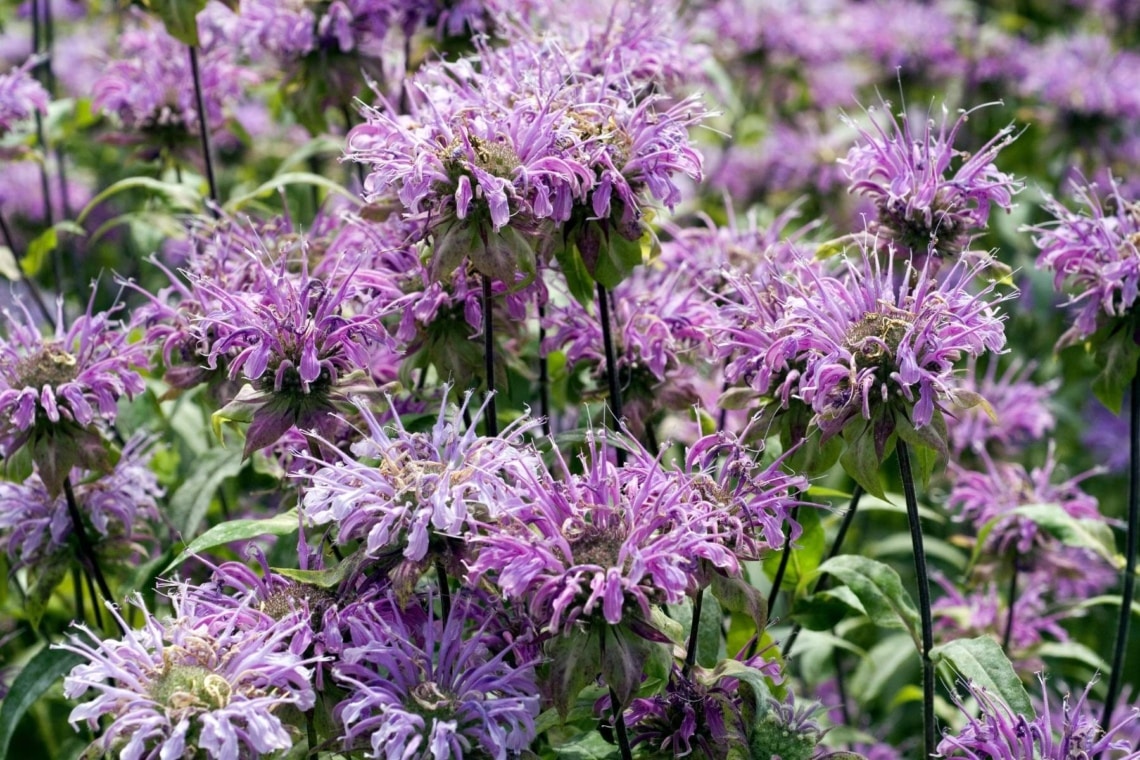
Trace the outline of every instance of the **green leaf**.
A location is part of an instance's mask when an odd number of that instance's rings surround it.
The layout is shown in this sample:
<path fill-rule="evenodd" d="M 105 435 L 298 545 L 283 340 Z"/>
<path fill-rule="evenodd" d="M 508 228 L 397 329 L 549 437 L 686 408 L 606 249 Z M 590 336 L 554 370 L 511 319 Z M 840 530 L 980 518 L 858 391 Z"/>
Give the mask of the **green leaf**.
<path fill-rule="evenodd" d="M 607 238 L 602 244 L 601 254 L 594 273 L 594 279 L 608 289 L 613 289 L 623 281 L 635 268 L 643 263 L 642 237 L 632 242 L 610 227 Z"/>
<path fill-rule="evenodd" d="M 978 560 L 985 549 L 986 540 L 996 525 L 1012 514 L 1026 518 L 1067 546 L 1090 550 L 1119 569 L 1125 567 L 1123 557 L 1118 553 L 1112 529 L 1102 521 L 1071 516 L 1062 506 L 1055 504 L 1032 504 L 1020 506 L 988 521 L 979 531 L 971 561 L 971 566 Z"/>
<path fill-rule="evenodd" d="M 50 601 L 56 589 L 66 576 L 71 565 L 66 560 L 66 556 L 57 556 L 55 561 L 38 563 L 34 580 L 27 592 L 25 603 L 25 612 L 33 628 L 38 629 Z"/>
<path fill-rule="evenodd" d="M 21 269 L 25 276 L 29 278 L 35 277 L 42 271 L 49 259 L 51 252 L 55 250 L 58 244 L 58 233 L 53 226 L 41 233 L 28 244 L 26 254 L 19 263 Z"/>
<path fill-rule="evenodd" d="M 757 719 L 763 717 L 767 712 L 769 708 L 768 700 L 772 695 L 768 679 L 760 670 L 751 667 L 735 659 L 724 659 L 706 676 L 701 676 L 701 680 L 711 687 L 724 677 L 733 678 L 750 688 Z"/>
<path fill-rule="evenodd" d="M 1124 396 L 1136 372 L 1140 354 L 1140 346 L 1134 340 L 1136 315 L 1130 315 L 1123 320 L 1116 321 L 1110 326 L 1094 335 L 1091 340 L 1095 347 L 1096 364 L 1103 369 L 1093 380 L 1092 387 L 1095 396 L 1115 414 L 1120 415 Z M 1097 340 L 1104 336 L 1098 346 Z"/>
<path fill-rule="evenodd" d="M 748 408 L 759 400 L 759 395 L 756 391 L 749 387 L 735 387 L 728 389 L 721 394 L 716 403 L 717 409 L 732 410 L 739 410 Z"/>
<path fill-rule="evenodd" d="M 96 195 L 78 215 L 76 222 L 81 225 L 88 215 L 101 203 L 108 198 L 130 189 L 144 189 L 165 197 L 173 208 L 189 211 L 199 211 L 202 206 L 202 197 L 192 188 L 186 185 L 166 182 L 143 176 L 136 176 L 123 179 L 114 183 Z"/>
<path fill-rule="evenodd" d="M 572 296 L 584 307 L 589 309 L 594 300 L 594 289 L 595 281 L 590 274 L 576 245 L 569 244 L 556 247 L 555 255 Z"/>
<path fill-rule="evenodd" d="M 748 616 L 754 624 L 757 635 L 763 632 L 767 625 L 768 608 L 766 599 L 758 589 L 743 578 L 726 576 L 714 571 L 711 575 L 710 590 L 725 610 L 742 613 Z"/>
<path fill-rule="evenodd" d="M 724 614 L 711 590 L 707 588 L 702 591 L 703 596 L 700 621 L 697 636 L 697 648 L 696 663 L 704 667 L 712 667 L 726 656 L 723 638 Z M 693 605 L 691 599 L 686 599 L 684 603 L 676 605 L 668 605 L 669 615 L 677 629 L 665 630 L 660 627 L 657 617 L 652 620 L 653 625 L 668 635 L 682 650 L 687 646 L 692 624 Z M 673 630 L 678 630 L 680 638 L 673 638 Z"/>
<path fill-rule="evenodd" d="M 206 7 L 207 0 L 144 0 L 146 6 L 153 12 L 161 18 L 169 34 L 176 39 L 188 45 L 197 45 L 199 41 L 196 19 L 197 15 Z"/>
<path fill-rule="evenodd" d="M 580 736 L 570 741 L 553 748 L 556 757 L 565 760 L 615 760 L 620 757 L 620 750 L 613 744 L 606 741 L 598 732 L 594 731 Z"/>
<path fill-rule="evenodd" d="M 1032 720 L 1036 714 L 1025 687 L 999 644 L 990 636 L 981 636 L 970 639 L 956 639 L 931 649 L 930 655 L 936 666 L 949 671 L 960 678 L 971 682 L 1003 700 L 1016 713 Z"/>
<path fill-rule="evenodd" d="M 579 629 L 559 635 L 547 641 L 544 650 L 546 659 L 540 668 L 542 681 L 547 684 L 555 708 L 564 721 L 579 694 L 586 685 L 593 682 L 601 670 L 601 654 L 598 642 L 594 634 L 594 626 L 584 630 Z"/>
<path fill-rule="evenodd" d="M 672 652 L 662 644 L 648 640 L 633 632 L 626 624 L 617 625 L 599 625 L 599 635 L 604 637 L 604 651 L 601 656 L 601 671 L 603 680 L 616 696 L 619 705 L 624 709 L 636 694 L 644 676 L 651 673 L 659 677 L 662 684 L 666 681 Z"/>
<path fill-rule="evenodd" d="M 915 666 L 919 664 L 918 651 L 907 645 L 908 637 L 904 634 L 893 634 L 880 641 L 868 651 L 867 655 L 861 659 L 850 679 L 849 686 L 852 695 L 860 704 L 867 705 L 881 696 L 890 682 L 912 661 Z"/>
<path fill-rule="evenodd" d="M 888 565 L 865 557 L 850 555 L 841 555 L 828 560 L 819 567 L 818 572 L 830 574 L 850 589 L 861 602 L 868 618 L 877 625 L 886 628 L 907 630 L 915 643 L 916 649 L 920 648 L 917 630 L 919 626 L 919 617 L 909 593 L 904 589 L 898 573 Z"/>
<path fill-rule="evenodd" d="M 851 436 L 845 435 L 846 447 L 838 460 L 846 473 L 854 479 L 867 493 L 884 499 L 885 495 L 880 479 L 881 461 L 877 453 L 870 422 L 864 421 Z"/>
<path fill-rule="evenodd" d="M 931 475 L 935 472 L 940 472 L 945 469 L 949 460 L 948 433 L 944 417 L 937 409 L 929 425 L 916 429 L 911 422 L 901 414 L 896 415 L 895 431 L 899 438 L 910 445 L 911 458 L 914 463 L 919 484 L 924 489 L 928 487 Z"/>
<path fill-rule="evenodd" d="M 851 609 L 864 611 L 861 603 L 847 587 L 840 587 L 796 599 L 790 616 L 805 628 L 814 631 L 828 631 L 845 618 Z"/>
<path fill-rule="evenodd" d="M 223 481 L 238 474 L 243 466 L 243 460 L 233 452 L 218 447 L 207 451 L 195 459 L 193 472 L 174 493 L 170 500 L 169 513 L 171 521 L 175 528 L 182 536 L 189 537 L 195 535 L 210 506 L 219 487 Z"/>
<path fill-rule="evenodd" d="M 267 519 L 240 519 L 228 521 L 214 526 L 193 541 L 163 570 L 162 575 L 166 575 L 188 558 L 203 551 L 234 542 L 246 540 L 266 535 L 286 536 L 298 530 L 299 524 L 297 509 L 296 508 Z"/>
<path fill-rule="evenodd" d="M 1085 645 L 1075 641 L 1059 642 L 1050 642 L 1046 641 L 1035 648 L 1034 653 L 1040 657 L 1052 660 L 1068 660 L 1086 665 L 1093 671 L 1102 673 L 1111 671 L 1111 666 L 1098 654 L 1093 650 Z M 1117 598 L 1117 604 L 1121 601 Z"/>
<path fill-rule="evenodd" d="M 330 589 L 339 585 L 354 569 L 360 565 L 363 553 L 360 552 L 338 563 L 335 567 L 323 570 L 303 570 L 284 567 L 273 567 L 273 572 L 301 583 L 321 588 Z"/>
<path fill-rule="evenodd" d="M 320 175 L 307 172 L 288 172 L 277 175 L 250 192 L 229 200 L 223 207 L 229 213 L 233 213 L 249 202 L 291 185 L 306 185 L 320 187 L 358 203 L 360 199 L 340 184 Z"/>
<path fill-rule="evenodd" d="M 27 711 L 49 688 L 74 667 L 85 660 L 79 655 L 67 650 L 49 647 L 41 649 L 23 668 L 13 682 L 0 707 L 0 757 L 7 757 L 11 740 L 21 719 Z"/>

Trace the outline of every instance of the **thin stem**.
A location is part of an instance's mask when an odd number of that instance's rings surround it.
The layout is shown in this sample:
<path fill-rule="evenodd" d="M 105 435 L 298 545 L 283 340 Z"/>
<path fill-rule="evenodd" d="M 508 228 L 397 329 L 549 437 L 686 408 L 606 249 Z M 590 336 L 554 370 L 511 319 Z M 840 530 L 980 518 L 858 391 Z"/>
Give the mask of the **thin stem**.
<path fill-rule="evenodd" d="M 217 207 L 220 198 L 214 171 L 210 138 L 197 49 L 197 45 L 189 45 L 188 49 L 195 96 L 195 101 L 198 117 L 200 137 L 210 199 L 212 203 L 210 210 L 215 219 L 219 214 Z"/>
<path fill-rule="evenodd" d="M 842 718 L 844 726 L 851 726 L 852 724 L 846 692 L 845 683 L 845 678 L 842 666 L 841 650 L 835 647 L 832 652 L 833 664 L 836 672 L 835 676 L 837 693 Z"/>
<path fill-rule="evenodd" d="M 106 601 L 114 601 L 114 598 L 98 563 L 94 548 L 84 526 L 71 481 L 68 475 L 64 480 L 64 491 L 70 517 L 78 539 L 81 557 Z M 93 605 L 98 606 L 93 593 Z"/>
<path fill-rule="evenodd" d="M 434 562 L 440 593 L 443 623 L 445 628 L 450 619 L 451 613 L 451 595 L 448 576 L 443 560 L 437 556 Z"/>
<path fill-rule="evenodd" d="M 850 502 L 833 542 L 824 561 L 825 562 L 837 556 L 855 517 L 859 503 L 864 492 L 861 486 L 856 484 L 853 490 Z M 790 634 L 782 647 L 781 654 L 786 658 L 791 651 L 802 629 L 802 625 L 795 623 Z M 815 587 L 814 591 L 820 591 L 826 588 L 828 576 L 824 576 Z"/>
<path fill-rule="evenodd" d="M 1121 605 L 1107 693 L 1100 725 L 1107 731 L 1121 691 L 1135 588 L 1138 543 L 1140 539 L 1140 365 L 1131 382 L 1130 411 L 1130 456 L 1128 508 L 1125 544 L 1126 558 Z"/>
<path fill-rule="evenodd" d="M 71 571 L 74 590 L 74 600 L 76 612 L 76 620 L 81 621 L 85 621 L 85 613 L 83 597 L 83 589 L 82 576 L 78 567 L 72 566 Z M 98 606 L 96 603 L 96 610 Z"/>
<path fill-rule="evenodd" d="M 616 429 L 623 416 L 621 392 L 616 361 L 616 353 L 612 334 L 611 321 L 610 299 L 606 288 L 599 282 L 597 288 L 597 295 L 599 316 L 603 338 L 609 396 L 609 407 L 613 417 Z M 625 460 L 625 450 L 619 447 L 616 451 L 617 463 L 619 467 L 623 465 Z"/>
<path fill-rule="evenodd" d="M 304 711 L 308 747 L 306 754 L 306 758 L 314 759 L 319 756 L 319 750 L 314 718 L 315 708 Z"/>
<path fill-rule="evenodd" d="M 703 604 L 703 589 L 699 589 L 695 596 L 693 604 L 691 626 L 682 673 L 683 678 L 687 679 L 695 663 L 698 645 L 699 627 Z"/>
<path fill-rule="evenodd" d="M 771 589 L 768 600 L 768 611 L 770 615 L 775 600 L 779 593 L 786 570 L 789 562 L 791 550 L 791 530 L 788 530 L 785 537 L 781 558 L 774 576 Z M 793 508 L 790 517 L 791 521 L 796 521 L 798 516 L 799 506 Z"/>
<path fill-rule="evenodd" d="M 542 429 L 544 436 L 550 436 L 552 431 L 550 417 L 550 393 L 549 362 L 543 348 L 546 337 L 545 322 L 545 303 L 540 295 L 537 307 L 539 328 L 538 337 L 539 367 L 539 398 L 540 414 L 542 418 Z"/>
<path fill-rule="evenodd" d="M 21 280 L 27 288 L 30 295 L 47 324 L 55 325 L 55 317 L 51 312 L 45 302 L 36 282 L 23 274 L 23 270 L 19 269 Z M 2 214 L 0 214 L 0 234 L 18 264 L 21 257 L 17 250 L 10 230 Z"/>
<path fill-rule="evenodd" d="M 1007 616 L 1002 641 L 1003 651 L 1009 652 L 1015 616 L 1015 603 L 1017 596 L 1017 588 L 1019 572 L 1019 556 L 1015 549 L 1013 557 L 1012 568 L 1007 597 Z"/>
<path fill-rule="evenodd" d="M 935 748 L 936 731 L 934 709 L 934 696 L 935 688 L 933 663 L 930 657 L 930 651 L 933 646 L 933 627 L 928 575 L 914 479 L 907 444 L 900 440 L 896 448 L 906 504 L 912 543 L 919 601 L 919 611 L 921 620 L 923 701 L 923 722 L 924 734 L 923 755 L 930 758 Z"/>
<path fill-rule="evenodd" d="M 607 684 L 610 698 L 613 726 L 622 760 L 632 760 L 632 752 L 624 719 L 623 707 L 619 703 L 617 694 L 613 687 Z M 599 642 L 602 663 L 605 661 L 605 640 L 607 628 L 603 627 L 599 636 Z"/>
<path fill-rule="evenodd" d="M 494 377 L 495 359 L 491 305 L 492 293 L 490 276 L 482 275 L 482 300 L 485 365 L 485 371 L 488 399 L 485 414 L 485 420 L 486 436 L 491 437 L 498 436 L 498 424 L 495 394 L 495 381 Z"/>

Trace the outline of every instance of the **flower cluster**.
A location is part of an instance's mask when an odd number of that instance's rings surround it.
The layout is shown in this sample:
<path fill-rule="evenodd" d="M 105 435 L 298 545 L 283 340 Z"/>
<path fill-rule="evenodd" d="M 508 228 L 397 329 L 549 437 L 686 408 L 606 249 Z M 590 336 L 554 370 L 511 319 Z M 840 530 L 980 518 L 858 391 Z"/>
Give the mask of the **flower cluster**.
<path fill-rule="evenodd" d="M 5 135 L 21 122 L 27 120 L 35 113 L 46 114 L 50 98 L 43 86 L 30 74 L 37 62 L 34 58 L 24 64 L 0 75 L 0 136 Z"/>

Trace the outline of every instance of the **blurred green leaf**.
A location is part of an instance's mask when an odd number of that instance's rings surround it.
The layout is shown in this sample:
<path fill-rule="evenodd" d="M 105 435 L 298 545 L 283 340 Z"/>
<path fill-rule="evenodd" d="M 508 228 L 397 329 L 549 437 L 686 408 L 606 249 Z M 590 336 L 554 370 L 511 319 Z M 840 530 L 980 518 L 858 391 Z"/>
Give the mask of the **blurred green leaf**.
<path fill-rule="evenodd" d="M 243 466 L 243 460 L 232 451 L 216 447 L 205 452 L 194 460 L 193 472 L 174 493 L 170 500 L 169 513 L 171 522 L 181 535 L 187 537 L 195 535 L 210 506 L 221 483 L 228 478 L 236 476 Z"/>
<path fill-rule="evenodd" d="M 207 0 L 143 0 L 145 5 L 161 19 L 168 33 L 176 39 L 188 45 L 195 45 L 199 44 L 196 16 L 207 6 Z"/>
<path fill-rule="evenodd" d="M 84 661 L 80 655 L 63 649 L 44 647 L 23 667 L 12 683 L 10 688 L 0 707 L 0 757 L 8 757 L 9 746 L 16 729 L 21 719 L 30 707 L 59 680 L 74 667 Z"/>

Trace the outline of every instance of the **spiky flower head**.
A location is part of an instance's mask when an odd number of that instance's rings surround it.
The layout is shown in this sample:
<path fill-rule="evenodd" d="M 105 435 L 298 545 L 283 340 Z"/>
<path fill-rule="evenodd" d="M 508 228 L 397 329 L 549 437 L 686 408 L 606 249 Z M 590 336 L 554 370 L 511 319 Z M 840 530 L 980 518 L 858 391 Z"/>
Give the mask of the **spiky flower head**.
<path fill-rule="evenodd" d="M 353 637 L 334 669 L 334 677 L 349 693 L 334 711 L 344 727 L 347 746 L 365 750 L 365 756 L 390 760 L 454 760 L 474 756 L 505 760 L 528 748 L 535 737 L 534 720 L 540 709 L 533 662 L 518 662 L 514 646 L 504 646 L 487 631 L 492 617 L 468 596 L 461 596 L 446 623 L 418 614 L 406 616 L 393 604 L 393 614 L 377 615 L 374 608 L 363 608 L 351 627 Z"/>
<path fill-rule="evenodd" d="M 1074 196 L 1083 209 L 1075 212 L 1052 197 L 1046 197 L 1045 208 L 1054 220 L 1030 228 L 1039 251 L 1036 266 L 1054 274 L 1054 287 L 1058 290 L 1067 289 L 1071 294 L 1068 304 L 1076 310 L 1073 325 L 1060 339 L 1058 346 L 1068 345 L 1089 337 L 1105 324 L 1123 317 L 1132 310 L 1140 290 L 1140 205 L 1123 194 L 1113 179 L 1103 196 L 1097 185 L 1077 185 L 1073 188 Z"/>
<path fill-rule="evenodd" d="M 939 758 L 972 760 L 1071 760 L 1075 758 L 1111 757 L 1115 760 L 1135 760 L 1140 754 L 1136 747 L 1114 738 L 1126 725 L 1140 719 L 1140 712 L 1135 711 L 1119 720 L 1106 731 L 1088 713 L 1084 706 L 1093 683 L 1088 685 L 1075 702 L 1070 702 L 1070 696 L 1065 696 L 1059 715 L 1050 708 L 1048 693 L 1042 676 L 1043 708 L 1036 716 L 1019 714 L 999 696 L 974 683 L 966 684 L 967 693 L 977 702 L 980 714 L 976 717 L 958 701 L 959 708 L 967 718 L 965 726 L 954 734 L 946 734 L 938 746 Z"/>
<path fill-rule="evenodd" d="M 64 680 L 64 695 L 73 700 L 93 691 L 94 699 L 75 706 L 70 717 L 73 727 L 84 721 L 92 731 L 102 725 L 102 732 L 92 745 L 96 751 L 134 760 L 203 756 L 220 760 L 234 760 L 242 756 L 259 756 L 293 747 L 300 732 L 283 721 L 282 712 L 310 710 L 316 700 L 310 681 L 312 659 L 304 656 L 308 640 L 296 634 L 306 625 L 297 614 L 271 625 L 261 625 L 263 614 L 244 606 L 213 614 L 202 614 L 194 599 L 194 587 L 180 585 L 171 598 L 175 617 L 163 623 L 146 610 L 138 594 L 131 601 L 143 610 L 143 628 L 133 631 L 115 608 L 111 611 L 125 632 L 121 639 L 101 640 L 84 626 L 59 647 L 80 655 L 86 662 L 76 666 Z"/>
<path fill-rule="evenodd" d="M 928 119 L 921 133 L 916 134 L 908 115 L 894 116 L 889 103 L 883 102 L 884 119 L 871 113 L 872 131 L 855 125 L 862 138 L 842 162 L 851 181 L 850 192 L 868 197 L 877 205 L 877 217 L 867 230 L 881 242 L 893 246 L 898 253 L 915 257 L 954 257 L 969 246 L 974 237 L 985 230 L 992 206 L 1009 212 L 1014 194 L 1020 190 L 1022 184 L 998 169 L 994 162 L 999 151 L 1014 140 L 1013 127 L 1008 125 L 972 154 L 955 147 L 959 132 L 975 109 L 961 112 L 951 126 L 944 108 L 942 122 L 936 128 L 934 118 Z"/>
<path fill-rule="evenodd" d="M 949 438 L 952 450 L 959 456 L 966 451 L 982 456 L 987 452 L 998 455 L 1012 455 L 1031 443 L 1042 439 L 1057 423 L 1049 402 L 1059 386 L 1058 379 L 1037 383 L 1030 378 L 1037 364 L 1014 361 L 998 376 L 998 361 L 991 359 L 983 372 L 978 369 L 978 362 L 970 361 L 953 394 L 962 400 L 979 398 L 984 401 L 954 414 L 948 421 Z"/>
<path fill-rule="evenodd" d="M 688 490 L 679 479 L 669 476 L 655 457 L 635 445 L 629 464 L 617 469 L 606 454 L 604 441 L 592 435 L 578 475 L 560 457 L 558 475 L 540 467 L 520 478 L 508 512 L 474 538 L 479 554 L 470 569 L 472 581 L 491 576 L 508 599 L 525 600 L 535 620 L 552 631 L 571 630 L 576 622 L 596 618 L 615 626 L 628 617 L 648 621 L 651 603 L 677 603 L 696 590 L 702 560 L 732 576 L 739 572 L 738 558 L 725 546 L 726 532 L 716 517 L 690 501 Z"/>
<path fill-rule="evenodd" d="M 9 456 L 26 443 L 30 443 L 42 477 L 52 493 L 57 493 L 72 465 L 101 470 L 106 464 L 102 439 L 95 430 L 96 425 L 115 421 L 120 398 L 132 398 L 146 390 L 139 369 L 148 365 L 141 343 L 131 343 L 126 326 L 111 317 L 116 309 L 96 313 L 91 302 L 86 312 L 67 325 L 60 310 L 53 337 L 45 337 L 26 309 L 16 313 L 5 311 L 9 335 L 0 339 L 0 455 Z"/>
<path fill-rule="evenodd" d="M 289 271 L 289 262 L 283 257 L 273 264 L 259 259 L 260 277 L 265 287 L 252 291 L 229 292 L 220 284 L 206 278 L 196 278 L 194 285 L 215 308 L 201 317 L 199 332 L 210 337 L 205 363 L 212 369 L 223 363 L 231 379 L 241 379 L 251 383 L 232 404 L 252 410 L 251 423 L 246 437 L 245 454 L 275 443 L 289 428 L 314 429 L 330 439 L 339 425 L 336 401 L 347 402 L 352 379 L 365 380 L 363 370 L 370 366 L 370 348 L 389 339 L 378 317 L 350 298 L 353 278 L 342 272 L 331 284 L 310 275 L 305 260 L 299 275 Z"/>
<path fill-rule="evenodd" d="M 769 696 L 766 713 L 753 726 L 749 741 L 752 758 L 780 758 L 784 760 L 811 760 L 818 757 L 817 749 L 825 731 L 812 717 L 822 709 L 819 703 L 797 704 L 791 693 L 782 701 Z"/>
<path fill-rule="evenodd" d="M 312 472 L 301 506 L 305 518 L 319 525 L 335 523 L 337 544 L 364 541 L 364 551 L 372 557 L 395 553 L 414 563 L 424 561 L 442 540 L 466 538 L 473 521 L 494 520 L 510 499 L 511 481 L 537 466 L 538 458 L 525 444 L 526 436 L 539 422 L 523 418 L 493 438 L 478 436 L 474 422 L 487 406 L 478 411 L 472 424 L 463 429 L 462 422 L 472 396 L 468 392 L 458 410 L 443 402 L 433 427 L 425 432 L 409 431 L 398 417 L 385 425 L 362 401 L 358 407 L 368 427 L 364 438 L 352 446 L 354 457 L 342 453 L 340 460 Z"/>
<path fill-rule="evenodd" d="M 936 277 L 929 266 L 917 271 L 908 260 L 901 275 L 896 277 L 893 258 L 888 258 L 886 269 L 865 251 L 861 260 L 848 260 L 846 276 L 817 277 L 812 291 L 789 307 L 787 322 L 794 331 L 806 365 L 799 383 L 799 394 L 815 411 L 814 421 L 825 438 L 842 431 L 851 420 L 862 418 L 874 426 L 875 445 L 880 450 L 902 415 L 916 430 L 931 425 L 937 411 L 955 399 L 954 365 L 963 358 L 1000 351 L 1005 343 L 1003 320 L 995 307 L 1002 299 L 991 284 L 976 292 L 971 286 L 977 271 L 957 262 L 944 276 Z"/>

